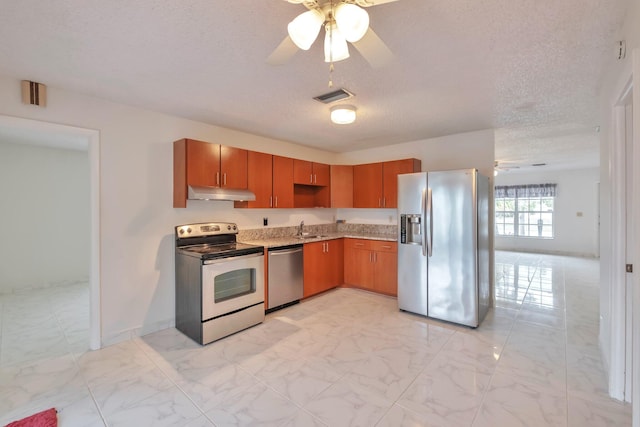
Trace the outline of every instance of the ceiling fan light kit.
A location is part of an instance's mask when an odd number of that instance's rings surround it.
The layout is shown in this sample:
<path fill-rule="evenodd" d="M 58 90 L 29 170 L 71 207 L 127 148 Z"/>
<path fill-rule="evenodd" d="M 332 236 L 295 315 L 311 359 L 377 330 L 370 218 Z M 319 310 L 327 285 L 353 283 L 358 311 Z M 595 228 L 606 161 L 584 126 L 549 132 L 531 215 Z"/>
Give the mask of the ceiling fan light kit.
<path fill-rule="evenodd" d="M 350 56 L 348 48 L 347 41 L 341 31 L 337 27 L 335 23 L 331 24 L 327 24 L 326 29 L 324 47 L 325 62 L 331 63 L 346 59 Z"/>
<path fill-rule="evenodd" d="M 321 11 L 314 9 L 313 10 L 309 10 L 299 15 L 288 24 L 288 34 L 297 47 L 303 50 L 308 50 L 317 37 L 321 27 L 325 20 L 325 18 Z"/>
<path fill-rule="evenodd" d="M 347 41 L 353 43 L 359 41 L 366 33 L 369 27 L 369 15 L 365 10 L 355 4 L 341 3 L 335 9 L 334 15 L 337 26 Z"/>
<path fill-rule="evenodd" d="M 352 105 L 339 105 L 331 107 L 330 112 L 330 117 L 332 122 L 336 124 L 349 124 L 353 123 L 356 119 L 356 107 Z"/>

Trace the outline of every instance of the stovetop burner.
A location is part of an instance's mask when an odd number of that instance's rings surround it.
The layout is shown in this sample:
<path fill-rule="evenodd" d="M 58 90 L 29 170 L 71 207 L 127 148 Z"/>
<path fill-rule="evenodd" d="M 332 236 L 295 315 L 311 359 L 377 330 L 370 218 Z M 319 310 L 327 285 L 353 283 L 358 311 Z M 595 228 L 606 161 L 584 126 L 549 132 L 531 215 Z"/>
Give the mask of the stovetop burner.
<path fill-rule="evenodd" d="M 232 223 L 202 223 L 176 226 L 176 250 L 181 253 L 206 260 L 210 259 L 231 257 L 251 254 L 263 252 L 264 248 L 261 246 L 252 245 L 236 242 L 237 226 Z"/>

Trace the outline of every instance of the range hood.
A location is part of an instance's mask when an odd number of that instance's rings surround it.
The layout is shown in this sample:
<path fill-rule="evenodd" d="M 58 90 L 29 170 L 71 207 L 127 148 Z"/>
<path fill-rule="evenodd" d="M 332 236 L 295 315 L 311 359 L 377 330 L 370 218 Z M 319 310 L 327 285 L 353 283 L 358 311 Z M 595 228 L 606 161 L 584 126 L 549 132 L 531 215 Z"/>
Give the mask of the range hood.
<path fill-rule="evenodd" d="M 188 186 L 188 199 L 193 200 L 215 200 L 238 201 L 255 201 L 256 197 L 254 193 L 245 189 L 238 189 L 202 186 Z"/>

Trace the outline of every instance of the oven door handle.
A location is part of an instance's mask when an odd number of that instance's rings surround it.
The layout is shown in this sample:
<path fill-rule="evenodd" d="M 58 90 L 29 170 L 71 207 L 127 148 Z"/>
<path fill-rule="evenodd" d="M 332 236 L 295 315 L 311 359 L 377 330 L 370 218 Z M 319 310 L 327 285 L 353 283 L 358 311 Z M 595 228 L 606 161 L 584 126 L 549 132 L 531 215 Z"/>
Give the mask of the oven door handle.
<path fill-rule="evenodd" d="M 259 257 L 264 257 L 264 253 L 260 252 L 260 253 L 251 254 L 239 256 L 232 256 L 228 257 L 209 260 L 206 260 L 202 263 L 205 265 L 219 264 L 231 261 L 235 261 Z"/>

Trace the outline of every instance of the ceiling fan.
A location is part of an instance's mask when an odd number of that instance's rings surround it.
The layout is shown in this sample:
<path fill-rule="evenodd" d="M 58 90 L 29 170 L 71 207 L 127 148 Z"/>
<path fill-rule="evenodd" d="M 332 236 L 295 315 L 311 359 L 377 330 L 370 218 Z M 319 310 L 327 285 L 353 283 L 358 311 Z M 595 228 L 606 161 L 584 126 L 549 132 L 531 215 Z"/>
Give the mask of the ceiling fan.
<path fill-rule="evenodd" d="M 349 57 L 348 41 L 354 46 L 373 68 L 381 67 L 392 61 L 393 55 L 386 45 L 369 26 L 369 15 L 363 8 L 393 2 L 398 0 L 284 0 L 294 4 L 303 4 L 308 10 L 294 18 L 288 25 L 288 35 L 270 55 L 267 59 L 267 63 L 274 65 L 280 65 L 286 63 L 299 49 L 308 50 L 317 38 L 321 27 L 325 27 L 325 39 L 324 44 L 325 62 L 333 63 Z"/>

